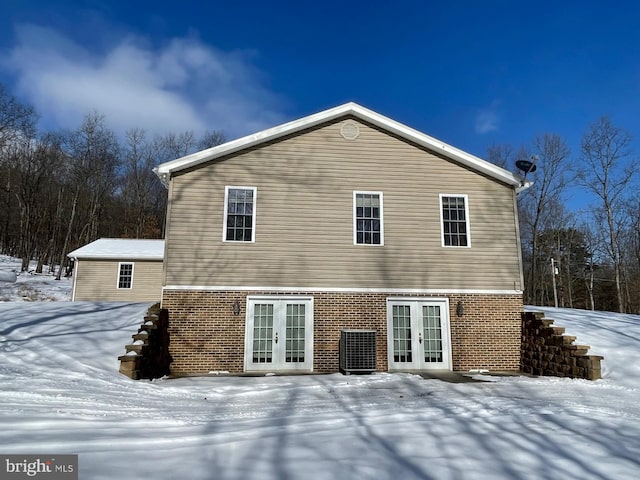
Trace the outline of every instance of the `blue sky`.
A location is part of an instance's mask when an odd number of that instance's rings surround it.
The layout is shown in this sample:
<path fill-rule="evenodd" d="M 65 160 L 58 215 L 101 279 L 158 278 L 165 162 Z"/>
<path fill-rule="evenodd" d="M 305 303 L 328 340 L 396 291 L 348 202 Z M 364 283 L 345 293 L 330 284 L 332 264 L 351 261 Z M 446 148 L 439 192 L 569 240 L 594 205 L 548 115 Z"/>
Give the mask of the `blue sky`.
<path fill-rule="evenodd" d="M 87 112 L 98 109 L 117 131 L 136 126 L 152 132 L 217 129 L 234 138 L 352 100 L 482 158 L 490 145 L 508 143 L 517 146 L 532 140 L 536 134 L 557 133 L 566 139 L 577 159 L 580 138 L 589 124 L 608 114 L 616 125 L 637 136 L 640 105 L 640 4 L 636 2 L 574 1 L 330 1 L 128 1 L 0 0 L 0 78 L 21 100 L 33 104 L 41 116 L 41 128 L 76 127 Z"/>

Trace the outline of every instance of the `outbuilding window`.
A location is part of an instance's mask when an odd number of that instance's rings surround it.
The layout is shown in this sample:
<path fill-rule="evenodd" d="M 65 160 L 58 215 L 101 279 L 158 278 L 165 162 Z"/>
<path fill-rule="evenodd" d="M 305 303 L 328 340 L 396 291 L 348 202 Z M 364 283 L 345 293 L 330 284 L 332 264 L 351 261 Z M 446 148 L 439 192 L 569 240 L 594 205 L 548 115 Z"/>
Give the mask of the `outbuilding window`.
<path fill-rule="evenodd" d="M 119 263 L 118 285 L 118 289 L 131 289 L 133 282 L 133 271 L 134 267 L 133 263 Z"/>

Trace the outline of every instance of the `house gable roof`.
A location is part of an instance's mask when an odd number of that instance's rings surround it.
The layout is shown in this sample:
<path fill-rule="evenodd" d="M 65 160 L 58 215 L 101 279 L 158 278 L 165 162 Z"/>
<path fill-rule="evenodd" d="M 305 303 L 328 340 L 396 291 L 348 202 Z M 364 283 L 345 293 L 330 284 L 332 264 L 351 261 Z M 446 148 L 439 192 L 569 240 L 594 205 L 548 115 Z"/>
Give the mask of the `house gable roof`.
<path fill-rule="evenodd" d="M 383 130 L 440 154 L 471 169 L 514 187 L 519 191 L 529 186 L 529 182 L 525 182 L 521 177 L 514 174 L 491 163 L 375 112 L 352 102 L 339 106 L 280 125 L 207 149 L 161 164 L 153 170 L 166 186 L 172 174 L 188 168 L 192 168 L 204 163 L 226 155 L 232 154 L 289 135 L 293 134 L 342 117 L 351 116 L 369 123 Z"/>
<path fill-rule="evenodd" d="M 69 253 L 68 257 L 76 259 L 117 260 L 163 260 L 164 256 L 164 240 L 140 239 L 121 239 L 101 238 Z"/>

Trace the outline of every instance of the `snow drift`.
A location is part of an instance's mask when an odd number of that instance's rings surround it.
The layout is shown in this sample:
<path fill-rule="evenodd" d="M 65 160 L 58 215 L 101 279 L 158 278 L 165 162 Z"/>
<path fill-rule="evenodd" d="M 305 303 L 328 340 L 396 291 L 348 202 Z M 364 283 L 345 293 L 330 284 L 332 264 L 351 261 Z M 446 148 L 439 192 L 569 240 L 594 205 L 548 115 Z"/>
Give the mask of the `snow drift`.
<path fill-rule="evenodd" d="M 11 271 L 6 271 L 0 270 L 0 282 L 12 282 L 10 283 L 16 282 L 17 278 L 17 276 L 15 272 Z"/>

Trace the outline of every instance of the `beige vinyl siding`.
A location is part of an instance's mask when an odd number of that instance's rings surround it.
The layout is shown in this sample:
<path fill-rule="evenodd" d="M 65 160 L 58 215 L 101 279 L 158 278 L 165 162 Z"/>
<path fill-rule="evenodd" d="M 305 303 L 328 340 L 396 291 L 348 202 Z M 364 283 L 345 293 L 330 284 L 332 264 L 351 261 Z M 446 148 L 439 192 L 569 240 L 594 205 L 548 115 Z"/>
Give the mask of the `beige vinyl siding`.
<path fill-rule="evenodd" d="M 112 260 L 78 259 L 74 273 L 75 277 L 75 301 L 160 301 L 161 295 L 163 261 Z M 133 285 L 131 289 L 117 289 L 117 283 L 120 263 L 134 263 L 133 278 Z"/>
<path fill-rule="evenodd" d="M 172 178 L 166 245 L 166 284 L 173 286 L 265 286 L 273 287 L 514 290 L 521 287 L 513 188 L 476 173 L 360 122 L 360 136 L 355 140 L 345 140 L 339 133 L 343 120 L 272 144 L 202 166 Z M 222 236 L 225 185 L 257 186 L 257 211 L 255 243 L 223 243 Z M 353 245 L 353 194 L 353 190 L 384 192 L 384 246 Z M 469 205 L 471 248 L 442 248 L 439 195 L 443 194 L 467 194 Z"/>

